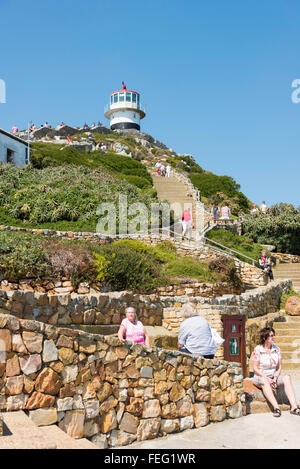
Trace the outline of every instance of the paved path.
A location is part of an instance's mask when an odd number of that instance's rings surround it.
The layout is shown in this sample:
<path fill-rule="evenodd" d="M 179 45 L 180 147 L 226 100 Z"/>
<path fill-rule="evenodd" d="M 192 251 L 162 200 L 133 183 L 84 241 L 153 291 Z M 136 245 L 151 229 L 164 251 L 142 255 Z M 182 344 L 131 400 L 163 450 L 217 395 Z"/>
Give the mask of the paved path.
<path fill-rule="evenodd" d="M 217 423 L 213 423 L 199 429 L 187 430 L 183 432 L 152 440 L 134 443 L 122 448 L 126 449 L 199 449 L 300 449 L 300 416 L 291 415 L 289 411 L 285 411 L 280 418 L 274 418 L 272 413 L 252 414 L 236 419 L 231 419 Z M 300 378 L 299 373 L 291 373 L 296 396 L 299 404 L 300 402 Z"/>

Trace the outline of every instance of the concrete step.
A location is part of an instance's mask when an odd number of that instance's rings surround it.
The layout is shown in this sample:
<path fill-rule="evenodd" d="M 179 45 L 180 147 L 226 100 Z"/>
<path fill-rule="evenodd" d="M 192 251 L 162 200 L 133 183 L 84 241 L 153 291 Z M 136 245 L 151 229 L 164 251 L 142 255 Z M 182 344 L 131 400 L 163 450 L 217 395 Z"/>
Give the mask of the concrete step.
<path fill-rule="evenodd" d="M 98 449 L 98 447 L 86 439 L 74 439 L 68 435 L 56 425 L 37 427 L 32 421 L 23 411 L 15 411 L 2 413 L 3 421 L 7 428 L 6 435 L 0 438 L 0 449 Z"/>
<path fill-rule="evenodd" d="M 292 330 L 294 331 L 298 331 L 298 332 L 300 336 L 300 323 L 298 322 L 293 322 L 295 323 L 290 322 L 286 323 L 274 323 L 273 327 L 277 331 L 275 332 L 280 331 L 288 331 Z"/>
<path fill-rule="evenodd" d="M 298 341 L 300 342 L 300 336 L 298 335 L 290 337 L 292 336 L 290 334 L 282 335 L 283 334 L 278 335 L 280 334 L 276 335 L 276 340 L 275 344 L 279 346 L 280 348 L 280 344 L 290 344 L 295 345 L 299 342 Z"/>
<path fill-rule="evenodd" d="M 8 412 L 2 413 L 3 421 L 10 434 L 0 437 L 0 449 L 57 449 L 57 444 L 53 441 L 49 441 L 49 438 L 43 433 L 42 429 L 34 424 L 23 411 L 17 411 L 13 412 Z"/>
<path fill-rule="evenodd" d="M 300 367 L 300 361 L 299 363 L 300 355 L 300 351 L 294 351 L 292 352 L 282 352 L 282 359 L 284 364 L 288 361 L 292 362 L 294 361 L 298 363 Z"/>
<path fill-rule="evenodd" d="M 40 427 L 45 435 L 51 440 L 57 444 L 56 449 L 99 449 L 98 447 L 88 440 L 84 438 L 80 439 L 75 439 L 69 436 L 56 425 L 52 425 L 50 426 Z"/>

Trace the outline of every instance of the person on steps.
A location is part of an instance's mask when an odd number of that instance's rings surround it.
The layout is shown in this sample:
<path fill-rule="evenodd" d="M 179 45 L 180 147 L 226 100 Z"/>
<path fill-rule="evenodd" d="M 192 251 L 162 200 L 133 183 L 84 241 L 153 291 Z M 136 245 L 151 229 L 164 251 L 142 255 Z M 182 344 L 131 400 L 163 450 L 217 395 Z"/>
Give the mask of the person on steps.
<path fill-rule="evenodd" d="M 300 409 L 297 404 L 290 374 L 281 374 L 282 366 L 282 361 L 280 348 L 274 344 L 275 332 L 272 327 L 265 327 L 260 332 L 260 344 L 255 347 L 253 354 L 253 369 L 254 373 L 253 384 L 262 390 L 264 395 L 273 408 L 273 417 L 281 417 L 281 412 L 277 400 L 273 392 L 278 388 L 283 386 L 286 395 L 290 403 L 291 408 L 290 412 L 291 414 L 300 416 Z"/>

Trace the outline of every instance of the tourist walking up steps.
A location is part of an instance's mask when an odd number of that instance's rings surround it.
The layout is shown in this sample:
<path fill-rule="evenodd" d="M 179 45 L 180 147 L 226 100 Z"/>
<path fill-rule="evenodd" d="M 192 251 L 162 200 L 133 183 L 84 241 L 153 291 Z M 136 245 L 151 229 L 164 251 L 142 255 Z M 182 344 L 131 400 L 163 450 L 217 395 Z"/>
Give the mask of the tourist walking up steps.
<path fill-rule="evenodd" d="M 259 259 L 259 267 L 266 273 L 267 273 L 271 281 L 272 280 L 274 279 L 273 275 L 270 258 L 266 256 L 266 251 L 262 251 L 261 253 L 261 257 Z"/>
<path fill-rule="evenodd" d="M 194 226 L 192 220 L 192 216 L 190 208 L 187 208 L 189 209 L 183 211 L 182 218 L 182 226 L 183 230 L 182 233 L 182 237 L 192 238 L 191 237 L 192 233 L 192 229 Z"/>
<path fill-rule="evenodd" d="M 127 307 L 125 311 L 126 318 L 123 320 L 121 324 L 118 332 L 118 336 L 119 340 L 127 340 L 132 342 L 141 344 L 150 345 L 150 340 L 145 328 L 142 323 L 143 322 L 138 321 L 135 308 L 131 307 Z"/>
<path fill-rule="evenodd" d="M 281 417 L 281 412 L 276 398 L 274 392 L 277 388 L 283 387 L 286 395 L 290 403 L 291 408 L 290 412 L 291 414 L 300 416 L 300 409 L 297 404 L 295 394 L 290 375 L 286 374 L 281 374 L 282 366 L 282 360 L 280 348 L 274 344 L 275 332 L 272 327 L 265 327 L 260 332 L 260 344 L 255 347 L 253 354 L 253 369 L 254 373 L 253 384 L 262 390 L 264 395 L 273 407 L 273 417 Z"/>
<path fill-rule="evenodd" d="M 166 177 L 168 177 L 169 178 L 171 174 L 171 166 L 169 165 L 167 165 L 166 170 Z"/>
<path fill-rule="evenodd" d="M 178 347 L 181 352 L 197 355 L 206 358 L 212 359 L 216 353 L 217 347 L 212 335 L 211 329 L 206 319 L 199 315 L 195 307 L 192 303 L 187 303 L 182 308 L 185 319 L 180 325 L 178 341 Z"/>

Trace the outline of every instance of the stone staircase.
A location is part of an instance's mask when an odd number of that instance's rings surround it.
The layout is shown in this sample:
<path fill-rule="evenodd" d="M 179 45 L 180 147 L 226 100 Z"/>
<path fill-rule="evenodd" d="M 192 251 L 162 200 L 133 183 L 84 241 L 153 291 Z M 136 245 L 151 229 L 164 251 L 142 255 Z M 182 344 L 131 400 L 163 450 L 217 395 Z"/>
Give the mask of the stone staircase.
<path fill-rule="evenodd" d="M 180 180 L 174 176 L 169 177 L 169 178 L 156 175 L 152 175 L 154 186 L 157 192 L 157 195 L 160 201 L 168 201 L 170 204 L 175 203 L 180 203 L 183 211 L 184 207 L 184 204 L 190 204 L 192 208 L 192 219 L 195 220 L 196 218 L 196 205 L 193 197 L 188 195 L 188 189 L 184 182 Z"/>
<path fill-rule="evenodd" d="M 273 268 L 274 278 L 276 280 L 281 278 L 287 279 L 291 279 L 292 281 L 294 290 L 300 292 L 300 263 L 280 263 Z"/>
<path fill-rule="evenodd" d="M 0 450 L 5 449 L 99 449 L 98 447 L 88 440 L 84 438 L 80 439 L 75 439 L 69 436 L 56 425 L 38 427 L 33 422 L 23 411 L 15 411 L 13 412 L 3 412 L 1 415 L 3 422 L 3 436 L 0 436 Z"/>
<path fill-rule="evenodd" d="M 281 350 L 282 355 L 283 371 L 295 370 L 300 371 L 300 317 L 294 316 L 286 316 L 286 322 L 274 322 L 273 327 L 276 333 L 276 339 L 275 343 Z"/>

